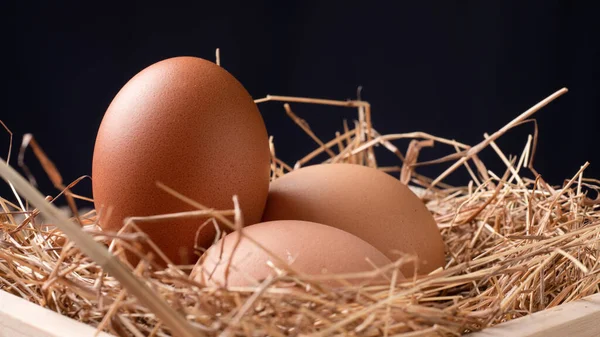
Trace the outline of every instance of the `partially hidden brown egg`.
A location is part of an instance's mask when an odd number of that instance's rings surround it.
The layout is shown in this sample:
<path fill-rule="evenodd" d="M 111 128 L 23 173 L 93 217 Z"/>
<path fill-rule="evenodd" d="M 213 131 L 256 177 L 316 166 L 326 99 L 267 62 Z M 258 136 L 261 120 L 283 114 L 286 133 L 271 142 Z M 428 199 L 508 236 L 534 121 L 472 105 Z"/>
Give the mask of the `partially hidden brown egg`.
<path fill-rule="evenodd" d="M 445 257 L 445 247 L 439 230 L 433 217 L 424 204 L 408 187 L 393 177 L 374 168 L 353 164 L 323 164 L 304 167 L 293 171 L 271 182 L 266 209 L 262 221 L 285 220 L 293 219 L 316 222 L 342 229 L 368 242 L 392 260 L 398 260 L 400 252 L 416 255 L 419 259 L 418 274 L 428 273 L 444 265 Z M 407 264 L 402 267 L 403 274 L 408 277 L 414 274 L 414 264 Z"/>
<path fill-rule="evenodd" d="M 191 278 L 202 284 L 225 286 L 225 272 L 229 263 L 227 286 L 239 286 L 256 285 L 271 275 L 276 277 L 277 273 L 273 267 L 283 271 L 287 265 L 296 272 L 309 275 L 330 274 L 362 273 L 360 277 L 346 280 L 352 283 L 383 281 L 383 277 L 365 275 L 364 272 L 372 271 L 379 267 L 383 267 L 391 263 L 385 255 L 363 240 L 351 234 L 336 228 L 312 222 L 289 220 L 258 223 L 244 228 L 241 238 L 239 232 L 234 232 L 226 236 L 210 248 L 202 257 L 192 272 Z M 277 259 L 256 245 L 248 238 L 253 239 L 279 258 Z M 331 279 L 320 281 L 333 286 L 342 284 L 337 280 Z"/>
<path fill-rule="evenodd" d="M 104 230 L 120 230 L 125 218 L 131 216 L 146 216 L 194 210 L 191 206 L 161 190 L 156 185 L 160 182 L 199 203 L 214 209 L 233 209 L 232 196 L 238 196 L 246 225 L 259 222 L 266 200 L 268 190 L 270 157 L 267 132 L 258 108 L 245 88 L 228 72 L 214 63 L 195 57 L 174 57 L 155 63 L 144 69 L 129 80 L 113 99 L 104 116 L 98 131 L 93 156 L 92 178 L 95 207 L 100 213 L 100 224 Z M 174 263 L 192 263 L 196 260 L 193 253 L 195 233 L 205 219 L 189 218 L 139 223 L 142 229 Z M 207 247 L 213 242 L 215 230 L 208 225 L 201 233 L 197 245 Z"/>

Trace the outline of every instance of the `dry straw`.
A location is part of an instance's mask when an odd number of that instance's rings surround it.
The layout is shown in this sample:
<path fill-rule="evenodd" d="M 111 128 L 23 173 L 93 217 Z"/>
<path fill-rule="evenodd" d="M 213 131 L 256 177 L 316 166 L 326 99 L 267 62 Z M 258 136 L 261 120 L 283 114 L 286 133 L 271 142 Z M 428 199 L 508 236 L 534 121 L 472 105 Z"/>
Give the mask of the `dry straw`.
<path fill-rule="evenodd" d="M 272 180 L 305 165 L 313 164 L 319 155 L 329 156 L 324 162 L 357 163 L 395 174 L 421 197 L 436 219 L 447 247 L 446 267 L 420 277 L 399 279 L 397 271 L 402 264 L 415 262 L 411 256 L 402 256 L 391 265 L 365 273 L 349 275 L 303 275 L 290 268 L 274 270 L 273 276 L 257 282 L 255 286 L 232 288 L 206 288 L 187 277 L 192 266 L 157 267 L 156 259 L 167 259 L 158 249 L 134 267 L 119 259 L 128 251 L 140 254 L 137 247 L 148 239 L 137 227 L 137 223 L 172 217 L 199 217 L 204 226 L 220 221 L 243 234 L 241 213 L 234 197 L 231 210 L 213 210 L 187 198 L 159 182 L 157 186 L 184 202 L 197 207 L 196 211 L 150 217 L 130 218 L 120 233 L 102 232 L 95 223 L 96 211 L 80 214 L 75 207 L 75 199 L 91 201 L 70 191 L 85 176 L 64 187 L 59 172 L 33 139 L 27 136 L 21 149 L 19 164 L 27 173 L 22 154 L 30 147 L 60 192 L 54 197 L 44 197 L 5 162 L 0 163 L 0 173 L 10 184 L 14 195 L 1 198 L 0 288 L 67 316 L 121 336 L 392 336 L 461 335 L 599 292 L 600 200 L 587 195 L 600 192 L 600 181 L 584 177 L 585 164 L 561 186 L 550 186 L 532 167 L 537 141 L 537 128 L 528 138 L 522 153 L 515 156 L 505 154 L 496 142 L 506 131 L 527 121 L 530 116 L 566 91 L 562 88 L 474 146 L 420 132 L 380 135 L 372 125 L 370 105 L 362 100 L 342 101 L 276 96 L 268 96 L 255 102 L 284 102 L 285 111 L 319 146 L 291 166 L 277 158 L 272 140 Z M 358 118 L 350 123 L 343 121 L 343 130 L 326 142 L 314 134 L 307 123 L 293 112 L 292 105 L 302 103 L 342 106 L 358 110 Z M 489 171 L 477 154 L 484 149 L 495 152 L 507 168 L 502 172 Z M 452 154 L 434 161 L 418 162 L 420 150 L 439 145 L 448 147 Z M 455 187 L 444 183 L 445 177 L 462 166 L 472 177 L 466 186 Z M 432 179 L 416 173 L 420 166 L 444 164 L 453 161 L 441 176 Z M 375 154 L 383 148 L 397 156 L 398 166 L 379 167 Z M 388 284 L 368 283 L 353 287 L 345 280 L 388 276 Z M 74 215 L 69 219 L 52 204 L 58 197 L 65 198 Z M 408 149 L 404 154 L 395 142 L 408 139 Z M 323 280 L 339 280 L 340 287 L 326 286 Z"/>

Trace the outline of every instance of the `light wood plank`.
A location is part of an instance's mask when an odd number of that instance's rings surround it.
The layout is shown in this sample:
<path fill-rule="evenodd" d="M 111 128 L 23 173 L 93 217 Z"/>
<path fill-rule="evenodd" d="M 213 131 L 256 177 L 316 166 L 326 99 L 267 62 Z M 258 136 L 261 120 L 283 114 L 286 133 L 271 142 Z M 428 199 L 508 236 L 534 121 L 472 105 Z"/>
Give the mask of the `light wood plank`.
<path fill-rule="evenodd" d="M 468 334 L 467 337 L 501 337 L 505 336 L 518 337 L 600 337 L 600 293 L 581 300 L 569 303 L 547 310 L 539 312 L 492 327 L 476 333 Z M 0 337 L 95 337 L 95 329 L 85 324 L 76 321 L 13 295 L 0 291 Z M 102 333 L 98 337 L 114 337 L 113 335 Z"/>
<path fill-rule="evenodd" d="M 0 337 L 94 337 L 96 332 L 95 328 L 61 315 L 55 312 L 37 305 L 26 300 L 0 290 Z M 100 333 L 97 337 L 114 337 L 112 334 Z"/>
<path fill-rule="evenodd" d="M 467 335 L 469 337 L 498 337 L 502 336 L 519 337 L 596 337 L 600 336 L 600 294 L 595 294 L 584 299 L 568 303 L 513 320 Z"/>

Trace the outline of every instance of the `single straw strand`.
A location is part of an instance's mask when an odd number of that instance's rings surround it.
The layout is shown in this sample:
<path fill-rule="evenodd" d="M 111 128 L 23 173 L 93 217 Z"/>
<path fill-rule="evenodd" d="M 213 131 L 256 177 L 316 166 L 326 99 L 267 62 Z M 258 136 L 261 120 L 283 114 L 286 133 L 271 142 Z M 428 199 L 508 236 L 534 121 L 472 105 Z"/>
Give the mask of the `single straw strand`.
<path fill-rule="evenodd" d="M 568 88 L 562 88 L 527 110 L 490 136 L 490 137 L 468 150 L 465 155 L 435 179 L 428 188 L 428 191 L 434 187 L 451 173 L 470 159 L 474 155 L 478 153 L 486 147 L 493 141 L 497 139 L 509 130 L 515 125 L 523 121 L 548 104 L 557 98 L 568 92 Z"/>

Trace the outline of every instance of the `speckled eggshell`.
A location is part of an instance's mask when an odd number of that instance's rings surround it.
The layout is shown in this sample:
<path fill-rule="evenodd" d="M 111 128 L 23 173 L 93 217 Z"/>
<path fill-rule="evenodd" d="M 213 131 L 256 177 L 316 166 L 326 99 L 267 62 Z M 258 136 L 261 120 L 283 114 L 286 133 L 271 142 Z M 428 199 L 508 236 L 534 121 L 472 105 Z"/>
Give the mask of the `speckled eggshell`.
<path fill-rule="evenodd" d="M 372 245 L 394 261 L 398 258 L 397 251 L 418 255 L 420 261 L 418 274 L 428 273 L 444 265 L 445 258 L 444 254 L 445 248 L 440 232 L 433 217 L 424 204 L 408 187 L 395 178 L 376 169 L 354 164 L 323 164 L 304 167 L 289 173 L 271 183 L 267 204 L 262 221 L 285 220 L 293 219 L 316 222 L 342 229 L 359 237 Z M 402 271 L 406 277 L 414 274 L 414 264 L 403 266 Z"/>
<path fill-rule="evenodd" d="M 271 262 L 278 268 L 282 269 L 282 264 L 245 237 L 253 239 L 281 259 L 297 272 L 312 275 L 318 275 L 324 273 L 349 273 L 371 271 L 378 267 L 382 267 L 391 263 L 387 257 L 367 242 L 349 233 L 333 227 L 311 222 L 291 220 L 258 223 L 244 228 L 244 234 L 240 241 L 238 232 L 231 233 L 210 248 L 202 257 L 192 272 L 192 278 L 202 284 L 216 286 L 225 286 L 225 271 L 230 259 L 231 265 L 227 279 L 227 286 L 239 286 L 254 285 L 263 280 L 269 275 L 277 275 L 267 263 Z M 377 282 L 377 279 L 361 278 L 349 280 L 353 283 L 368 282 Z M 328 280 L 324 283 L 334 286 L 341 284 L 335 280 Z M 370 264 L 366 259 L 370 260 L 374 265 Z M 239 244 L 234 248 L 239 239 Z M 382 276 L 379 280 L 385 280 Z"/>
<path fill-rule="evenodd" d="M 121 228 L 125 217 L 153 215 L 194 210 L 191 206 L 159 189 L 155 182 L 160 182 L 205 206 L 218 209 L 233 209 L 233 194 L 238 194 L 246 225 L 258 222 L 263 211 L 268 191 L 270 157 L 267 132 L 258 108 L 247 91 L 230 73 L 213 63 L 196 57 L 174 57 L 156 63 L 144 69 L 127 82 L 110 104 L 99 127 L 94 150 L 92 171 L 93 193 L 96 209 L 101 213 L 100 224 L 105 230 L 115 231 Z M 205 218 L 193 218 L 140 223 L 143 231 L 176 263 L 192 263 L 198 258 L 193 253 L 195 233 Z M 206 247 L 213 242 L 215 230 L 208 225 L 199 236 L 198 245 Z"/>

